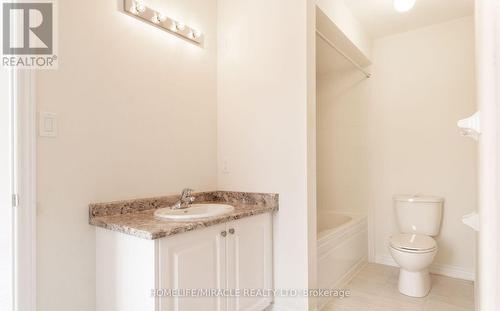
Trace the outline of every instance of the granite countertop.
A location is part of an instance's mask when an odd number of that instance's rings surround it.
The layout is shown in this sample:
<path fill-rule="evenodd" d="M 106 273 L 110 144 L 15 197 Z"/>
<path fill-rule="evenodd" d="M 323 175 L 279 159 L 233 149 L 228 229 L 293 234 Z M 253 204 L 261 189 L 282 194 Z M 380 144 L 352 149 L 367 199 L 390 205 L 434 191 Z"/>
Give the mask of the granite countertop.
<path fill-rule="evenodd" d="M 158 219 L 153 216 L 156 209 L 172 206 L 178 201 L 179 195 L 145 199 L 89 204 L 89 223 L 95 226 L 151 240 L 166 237 L 247 217 L 264 213 L 277 211 L 279 207 L 279 196 L 275 194 L 216 191 L 215 191 L 209 192 L 195 193 L 195 203 L 216 203 L 229 204 L 235 207 L 233 212 L 220 216 L 203 219 L 192 222 L 176 222 Z"/>

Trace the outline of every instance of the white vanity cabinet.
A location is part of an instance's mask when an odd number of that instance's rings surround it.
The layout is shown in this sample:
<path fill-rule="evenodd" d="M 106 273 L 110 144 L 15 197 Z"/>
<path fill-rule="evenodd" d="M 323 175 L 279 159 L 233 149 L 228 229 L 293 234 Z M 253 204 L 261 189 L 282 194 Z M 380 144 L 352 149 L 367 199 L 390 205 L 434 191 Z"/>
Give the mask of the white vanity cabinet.
<path fill-rule="evenodd" d="M 238 289 L 242 292 L 253 289 L 264 290 L 272 290 L 272 214 L 267 213 L 156 240 L 146 240 L 103 229 L 97 229 L 97 273 L 96 277 L 97 287 L 97 311 L 201 311 L 262 311 L 271 304 L 272 298 L 267 296 L 247 297 L 228 297 L 219 295 L 207 297 L 166 297 L 174 290 L 178 290 L 176 294 L 189 294 L 187 290 L 192 290 L 199 295 L 203 295 L 205 290 L 218 290 L 217 295 L 224 290 L 226 294 Z M 157 296 L 151 294 L 155 288 Z"/>

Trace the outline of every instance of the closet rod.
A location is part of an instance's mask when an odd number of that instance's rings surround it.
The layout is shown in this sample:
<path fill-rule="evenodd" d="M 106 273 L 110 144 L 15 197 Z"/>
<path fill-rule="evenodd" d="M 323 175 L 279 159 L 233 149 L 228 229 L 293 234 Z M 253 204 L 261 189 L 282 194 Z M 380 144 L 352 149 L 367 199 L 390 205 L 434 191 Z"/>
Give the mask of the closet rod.
<path fill-rule="evenodd" d="M 320 38 L 322 38 L 328 45 L 334 49 L 344 57 L 350 62 L 358 69 L 362 72 L 363 72 L 366 77 L 367 78 L 371 78 L 372 74 L 368 72 L 356 62 L 341 50 L 332 42 L 322 33 L 318 30 L 316 30 L 316 32 Z"/>

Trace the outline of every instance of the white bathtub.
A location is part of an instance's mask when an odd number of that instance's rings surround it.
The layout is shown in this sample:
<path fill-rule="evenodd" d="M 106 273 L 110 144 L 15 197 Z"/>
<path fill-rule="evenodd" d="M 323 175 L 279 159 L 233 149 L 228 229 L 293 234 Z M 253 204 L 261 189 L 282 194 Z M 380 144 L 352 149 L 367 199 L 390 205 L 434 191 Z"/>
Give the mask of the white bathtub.
<path fill-rule="evenodd" d="M 318 238 L 318 288 L 325 289 L 337 289 L 346 285 L 350 280 L 367 262 L 368 249 L 367 224 L 366 216 L 352 214 L 328 212 L 318 212 L 317 234 Z M 320 309 L 328 302 L 329 298 L 325 298 L 318 301 Z"/>

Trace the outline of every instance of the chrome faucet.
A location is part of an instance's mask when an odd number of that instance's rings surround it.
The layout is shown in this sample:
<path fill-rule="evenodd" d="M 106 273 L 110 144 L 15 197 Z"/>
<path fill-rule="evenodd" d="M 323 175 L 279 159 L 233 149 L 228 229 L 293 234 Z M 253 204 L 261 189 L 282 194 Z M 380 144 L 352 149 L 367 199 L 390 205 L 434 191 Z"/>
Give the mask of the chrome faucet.
<path fill-rule="evenodd" d="M 189 188 L 185 188 L 182 192 L 179 200 L 172 208 L 173 210 L 178 209 L 184 209 L 189 208 L 191 204 L 195 199 L 195 198 L 192 193 L 194 191 L 193 190 Z"/>

